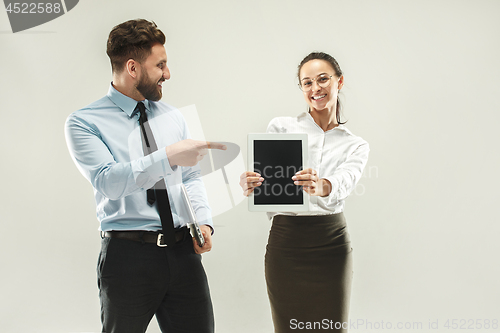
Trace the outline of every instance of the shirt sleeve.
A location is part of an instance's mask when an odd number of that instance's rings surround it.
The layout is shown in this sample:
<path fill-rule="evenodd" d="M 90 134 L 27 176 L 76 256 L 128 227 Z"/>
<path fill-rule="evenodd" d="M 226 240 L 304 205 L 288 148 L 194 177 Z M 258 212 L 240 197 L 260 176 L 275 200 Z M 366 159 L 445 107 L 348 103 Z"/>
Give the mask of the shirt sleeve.
<path fill-rule="evenodd" d="M 286 133 L 286 128 L 280 125 L 279 118 L 273 118 L 268 125 L 266 132 L 267 133 Z"/>
<path fill-rule="evenodd" d="M 189 197 L 193 206 L 196 216 L 197 220 L 200 225 L 209 225 L 212 229 L 212 234 L 214 229 L 213 224 L 210 207 L 208 204 L 207 194 L 202 180 L 200 177 L 200 170 L 198 166 L 192 167 L 182 167 L 183 183 L 185 186 Z"/>
<path fill-rule="evenodd" d="M 181 167 L 182 173 L 182 181 L 186 188 L 190 200 L 196 215 L 197 220 L 199 225 L 207 225 L 211 227 L 213 235 L 214 228 L 213 225 L 211 208 L 208 203 L 208 198 L 205 187 L 201 178 L 201 170 L 199 164 L 194 165 L 196 166 L 188 167 Z M 179 121 L 183 127 L 183 139 L 190 139 L 191 137 L 190 132 L 184 119 L 181 115 Z M 208 159 L 208 156 L 204 157 Z"/>
<path fill-rule="evenodd" d="M 71 157 L 84 177 L 91 183 L 95 190 L 111 200 L 117 200 L 136 192 L 150 188 L 158 181 L 174 171 L 170 166 L 165 149 L 160 149 L 149 155 L 127 162 L 117 162 L 101 137 L 100 133 L 96 127 L 77 116 L 73 115 L 69 116 L 65 124 L 65 135 Z"/>
<path fill-rule="evenodd" d="M 365 166 L 367 162 L 370 149 L 369 148 L 369 144 L 365 142 L 357 147 L 346 159 L 343 163 L 339 165 L 331 176 L 322 177 L 330 181 L 332 188 L 331 192 L 328 196 L 320 199 L 326 200 L 326 204 L 328 208 L 333 208 L 340 200 L 344 200 L 352 192 L 362 175 Z"/>

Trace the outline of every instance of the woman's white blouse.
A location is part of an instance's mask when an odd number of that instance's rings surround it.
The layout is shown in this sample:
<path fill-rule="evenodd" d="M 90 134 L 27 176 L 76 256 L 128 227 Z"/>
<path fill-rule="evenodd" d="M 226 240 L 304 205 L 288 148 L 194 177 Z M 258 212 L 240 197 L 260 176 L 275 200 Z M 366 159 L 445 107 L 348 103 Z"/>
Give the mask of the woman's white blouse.
<path fill-rule="evenodd" d="M 318 177 L 328 179 L 332 185 L 332 192 L 327 197 L 309 196 L 309 211 L 303 212 L 268 212 L 269 219 L 276 214 L 293 215 L 323 215 L 339 213 L 344 210 L 344 201 L 353 190 L 361 177 L 369 156 L 369 144 L 360 137 L 353 135 L 343 124 L 325 132 L 317 125 L 310 114 L 305 112 L 296 117 L 279 117 L 272 119 L 267 128 L 267 133 L 308 133 L 309 163 L 304 167 L 309 167 L 317 171 Z"/>

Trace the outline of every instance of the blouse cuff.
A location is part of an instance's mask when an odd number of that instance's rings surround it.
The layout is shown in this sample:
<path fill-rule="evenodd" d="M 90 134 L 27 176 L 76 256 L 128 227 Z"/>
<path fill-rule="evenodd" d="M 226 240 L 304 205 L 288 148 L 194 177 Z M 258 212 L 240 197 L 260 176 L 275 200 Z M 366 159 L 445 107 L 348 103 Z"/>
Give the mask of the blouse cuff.
<path fill-rule="evenodd" d="M 331 177 L 322 177 L 328 180 L 331 184 L 331 190 L 328 196 L 323 197 L 326 199 L 327 199 L 327 205 L 335 203 L 338 200 L 334 199 L 338 196 L 334 195 L 338 192 L 340 185 L 340 184 L 337 178 L 333 176 L 329 176 Z"/>

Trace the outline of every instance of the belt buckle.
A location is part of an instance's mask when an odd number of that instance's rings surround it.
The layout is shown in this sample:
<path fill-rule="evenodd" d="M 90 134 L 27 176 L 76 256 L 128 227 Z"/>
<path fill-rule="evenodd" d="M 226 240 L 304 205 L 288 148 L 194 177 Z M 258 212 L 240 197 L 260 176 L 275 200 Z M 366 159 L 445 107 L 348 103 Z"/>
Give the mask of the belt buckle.
<path fill-rule="evenodd" d="M 161 234 L 158 234 L 157 242 L 157 246 L 162 247 L 167 247 L 167 243 L 166 245 L 163 241 L 163 234 L 159 233 Z"/>

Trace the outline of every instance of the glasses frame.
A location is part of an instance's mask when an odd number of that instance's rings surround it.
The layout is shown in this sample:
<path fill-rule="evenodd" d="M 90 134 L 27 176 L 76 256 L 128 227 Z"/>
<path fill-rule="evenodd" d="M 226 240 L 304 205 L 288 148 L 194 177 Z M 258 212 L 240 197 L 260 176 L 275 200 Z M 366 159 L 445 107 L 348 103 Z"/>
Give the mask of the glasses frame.
<path fill-rule="evenodd" d="M 325 74 L 321 74 L 316 77 L 317 78 L 311 79 L 310 78 L 311 82 L 317 81 L 319 77 L 325 77 L 322 75 L 324 75 L 328 76 L 329 80 L 327 85 L 325 86 L 321 85 L 318 81 L 317 83 L 321 88 L 325 88 L 329 87 L 332 81 L 332 77 L 335 75 L 328 75 L 326 72 Z M 302 79 L 298 84 L 300 90 L 304 92 L 309 92 L 312 88 L 312 82 L 310 88 L 306 90 L 305 91 L 302 87 L 302 84 L 301 84 L 304 79 Z"/>

